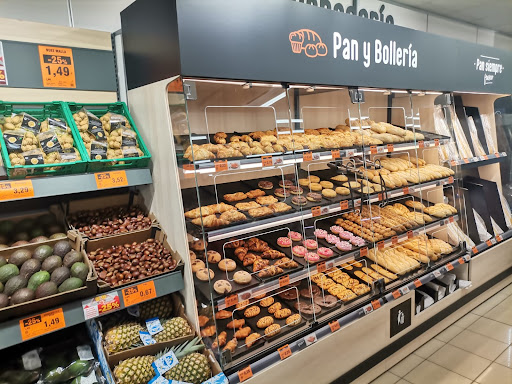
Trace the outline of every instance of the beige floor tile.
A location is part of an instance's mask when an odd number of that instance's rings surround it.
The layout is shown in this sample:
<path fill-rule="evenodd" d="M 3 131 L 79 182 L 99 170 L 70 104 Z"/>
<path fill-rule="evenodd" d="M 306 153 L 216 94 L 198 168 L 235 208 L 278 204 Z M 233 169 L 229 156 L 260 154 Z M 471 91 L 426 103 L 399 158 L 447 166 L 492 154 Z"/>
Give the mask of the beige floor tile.
<path fill-rule="evenodd" d="M 457 335 L 463 331 L 463 328 L 459 327 L 455 325 L 451 325 L 451 326 L 447 328 L 443 331 L 434 337 L 437 339 L 444 342 L 448 342 L 452 339 Z"/>
<path fill-rule="evenodd" d="M 403 379 L 401 379 L 395 384 L 411 384 L 410 382 Z"/>
<path fill-rule="evenodd" d="M 475 381 L 481 384 L 508 384 L 512 383 L 512 369 L 508 368 L 496 363 L 494 363 L 486 369 Z"/>
<path fill-rule="evenodd" d="M 413 352 L 415 354 L 425 359 L 427 358 L 440 348 L 445 345 L 445 343 L 439 340 L 435 339 L 432 339 L 426 343 L 422 346 Z"/>
<path fill-rule="evenodd" d="M 399 379 L 400 381 L 400 377 L 393 374 L 389 372 L 385 372 L 380 376 L 378 378 L 371 382 L 371 384 L 395 384 Z"/>
<path fill-rule="evenodd" d="M 449 343 L 450 344 L 489 360 L 495 360 L 508 346 L 508 345 L 485 336 L 468 330 L 465 330 L 453 338 Z"/>
<path fill-rule="evenodd" d="M 489 337 L 498 341 L 505 343 L 509 345 L 512 343 L 512 326 L 484 317 L 483 316 L 467 328 L 469 330 Z"/>
<path fill-rule="evenodd" d="M 501 289 L 500 293 L 504 293 L 508 295 L 512 295 L 512 284 L 509 285 L 502 290 Z"/>
<path fill-rule="evenodd" d="M 467 328 L 477 320 L 481 317 L 480 316 L 472 313 L 470 312 L 464 316 L 452 325 L 455 325 L 462 328 Z"/>
<path fill-rule="evenodd" d="M 512 368 L 512 347 L 508 347 L 495 361 L 496 363 Z"/>
<path fill-rule="evenodd" d="M 507 303 L 503 302 L 486 313 L 484 317 L 500 322 L 505 324 L 512 325 L 512 305 Z"/>
<path fill-rule="evenodd" d="M 474 380 L 493 362 L 448 344 L 446 345 L 430 356 L 428 360 L 469 379 Z"/>
<path fill-rule="evenodd" d="M 403 378 L 413 384 L 470 384 L 472 381 L 431 362 L 426 360 Z"/>
<path fill-rule="evenodd" d="M 392 367 L 389 371 L 390 372 L 400 377 L 404 377 L 408 373 L 422 362 L 424 361 L 424 359 L 415 354 L 411 354 Z"/>
<path fill-rule="evenodd" d="M 473 313 L 482 316 L 489 311 L 506 299 L 509 297 L 507 294 L 503 293 L 500 292 L 490 298 L 479 306 L 475 308 L 475 309 L 471 311 Z"/>

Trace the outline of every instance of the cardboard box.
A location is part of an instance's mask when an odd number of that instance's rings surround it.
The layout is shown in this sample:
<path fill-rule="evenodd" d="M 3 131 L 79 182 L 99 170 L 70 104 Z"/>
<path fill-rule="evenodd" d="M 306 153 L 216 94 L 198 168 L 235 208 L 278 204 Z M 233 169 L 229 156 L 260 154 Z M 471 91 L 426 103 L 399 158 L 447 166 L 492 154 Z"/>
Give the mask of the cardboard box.
<path fill-rule="evenodd" d="M 87 264 L 89 268 L 87 279 L 82 287 L 71 291 L 60 293 L 47 297 L 12 306 L 10 306 L 0 309 L 0 322 L 10 318 L 31 314 L 45 309 L 63 304 L 78 299 L 95 295 L 97 291 L 97 276 L 92 265 L 86 255 L 77 244 L 75 239 L 71 237 L 67 239 L 74 243 L 73 249 L 78 250 L 82 253 L 83 258 L 83 262 Z M 7 261 L 9 257 L 15 250 L 22 249 L 27 249 L 33 252 L 38 247 L 43 244 L 37 243 L 14 248 L 0 250 L 0 256 L 6 257 Z M 46 242 L 45 244 L 52 246 L 59 241 L 64 239 L 57 239 Z"/>
<path fill-rule="evenodd" d="M 146 241 L 148 239 L 153 238 L 163 243 L 165 248 L 171 252 L 173 258 L 176 262 L 176 266 L 175 270 L 149 276 L 139 280 L 135 280 L 125 284 L 112 287 L 107 283 L 98 278 L 98 285 L 100 293 L 108 291 L 115 288 L 116 289 L 140 282 L 153 279 L 166 273 L 170 273 L 184 269 L 182 259 L 178 253 L 174 251 L 167 241 L 167 237 L 164 231 L 156 225 L 152 227 L 142 231 L 138 231 L 116 235 L 99 239 L 89 240 L 82 238 L 76 231 L 76 234 L 80 240 L 82 248 L 86 253 L 96 250 L 100 248 L 107 249 L 113 246 L 136 242 L 139 243 Z"/>

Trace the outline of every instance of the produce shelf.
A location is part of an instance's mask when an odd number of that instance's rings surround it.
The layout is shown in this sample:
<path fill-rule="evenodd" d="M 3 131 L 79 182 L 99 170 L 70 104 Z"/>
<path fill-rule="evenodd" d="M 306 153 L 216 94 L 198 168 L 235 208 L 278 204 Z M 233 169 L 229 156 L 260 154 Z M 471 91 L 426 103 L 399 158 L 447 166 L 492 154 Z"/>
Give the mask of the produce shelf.
<path fill-rule="evenodd" d="M 0 350 L 20 343 L 28 339 L 22 337 L 22 321 L 26 319 L 52 311 L 62 310 L 64 325 L 56 329 L 51 328 L 47 329 L 40 328 L 39 334 L 30 337 L 30 339 L 82 323 L 89 319 L 100 316 L 105 314 L 109 314 L 127 307 L 123 297 L 131 292 L 136 291 L 132 288 L 137 287 L 137 292 L 131 293 L 132 301 L 137 301 L 133 298 L 133 294 L 141 296 L 137 299 L 141 302 L 164 296 L 183 289 L 184 283 L 181 268 L 172 272 L 122 288 L 116 290 L 112 290 L 96 296 L 67 303 L 61 306 L 49 308 L 31 315 L 27 315 L 5 321 L 0 328 Z M 114 298 L 117 296 L 116 304 L 109 306 L 109 310 L 104 313 L 95 315 L 93 311 L 87 310 L 88 314 L 87 316 L 83 307 L 96 298 L 100 298 L 106 294 Z M 152 292 L 153 284 L 155 292 Z"/>
<path fill-rule="evenodd" d="M 496 152 L 498 153 L 482 156 L 478 156 L 470 158 L 455 160 L 451 160 L 450 163 L 451 166 L 455 166 L 459 165 L 463 169 L 467 169 L 476 168 L 487 165 L 499 162 L 505 161 L 507 156 L 506 152 Z"/>

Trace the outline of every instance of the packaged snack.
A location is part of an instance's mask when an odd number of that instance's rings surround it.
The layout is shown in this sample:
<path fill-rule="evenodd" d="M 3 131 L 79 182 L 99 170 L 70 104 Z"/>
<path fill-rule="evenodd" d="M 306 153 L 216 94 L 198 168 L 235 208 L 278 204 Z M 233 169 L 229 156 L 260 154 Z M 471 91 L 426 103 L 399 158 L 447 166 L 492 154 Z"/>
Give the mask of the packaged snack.
<path fill-rule="evenodd" d="M 92 141 L 91 145 L 89 153 L 90 153 L 90 157 L 92 160 L 96 160 L 107 159 L 107 151 L 108 149 L 107 142 L 103 141 Z"/>
<path fill-rule="evenodd" d="M 26 113 L 22 113 L 22 114 L 18 116 L 21 116 L 21 128 L 31 132 L 34 134 L 38 134 L 40 132 L 40 128 L 41 124 L 39 120 L 30 115 Z"/>
<path fill-rule="evenodd" d="M 52 130 L 47 130 L 49 131 L 39 133 L 37 136 L 37 139 L 42 150 L 47 154 L 54 152 L 59 152 L 63 149 L 60 143 L 56 133 Z"/>
<path fill-rule="evenodd" d="M 21 129 L 17 129 L 15 130 L 8 130 L 4 131 L 3 136 L 8 152 L 18 152 L 22 150 L 23 141 L 26 133 L 26 131 Z"/>
<path fill-rule="evenodd" d="M 111 132 L 116 129 L 124 127 L 131 128 L 130 124 L 128 120 L 125 116 L 118 114 L 108 112 L 100 118 L 102 122 L 104 130 L 107 132 Z"/>
<path fill-rule="evenodd" d="M 24 165 L 34 165 L 43 164 L 45 163 L 43 153 L 40 149 L 36 149 L 25 152 L 22 153 L 22 154 L 24 161 Z"/>

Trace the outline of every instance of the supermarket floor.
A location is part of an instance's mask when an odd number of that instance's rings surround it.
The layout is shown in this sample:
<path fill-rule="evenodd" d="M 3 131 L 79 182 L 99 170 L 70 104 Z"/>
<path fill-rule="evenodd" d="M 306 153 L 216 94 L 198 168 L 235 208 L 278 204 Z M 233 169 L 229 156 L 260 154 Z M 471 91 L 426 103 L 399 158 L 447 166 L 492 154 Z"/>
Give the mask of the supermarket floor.
<path fill-rule="evenodd" d="M 494 295 L 449 327 L 409 355 L 376 379 L 370 383 L 374 384 L 469 384 L 473 383 L 486 384 L 503 384 L 512 383 L 512 283 Z"/>

